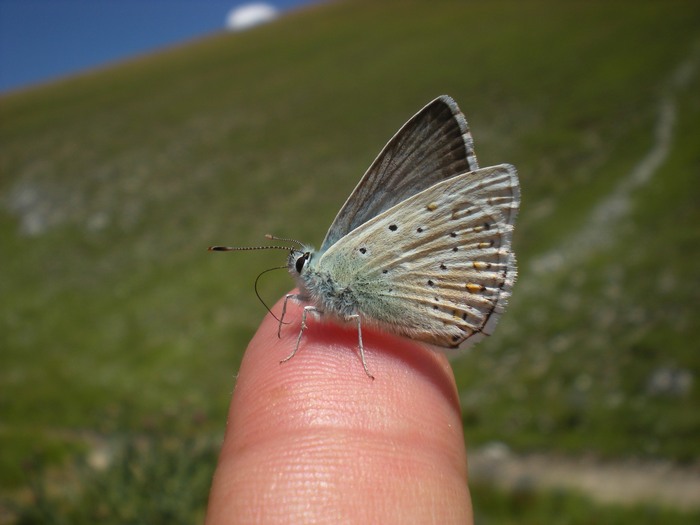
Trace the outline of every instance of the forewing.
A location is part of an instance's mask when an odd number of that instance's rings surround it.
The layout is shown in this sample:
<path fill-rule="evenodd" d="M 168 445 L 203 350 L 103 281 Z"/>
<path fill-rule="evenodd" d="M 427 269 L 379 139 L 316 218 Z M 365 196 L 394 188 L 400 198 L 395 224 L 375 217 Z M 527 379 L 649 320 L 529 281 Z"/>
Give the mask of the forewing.
<path fill-rule="evenodd" d="M 402 202 L 361 226 L 330 248 L 320 261 L 322 268 L 325 262 L 346 261 L 345 268 L 352 268 L 353 276 L 346 275 L 346 281 L 353 287 L 361 313 L 367 318 L 392 331 L 442 347 L 456 347 L 469 340 L 475 341 L 491 333 L 509 298 L 516 276 L 516 264 L 512 246 L 512 233 L 520 201 L 519 184 L 515 167 L 508 165 L 500 165 L 462 174 L 437 184 Z"/>
<path fill-rule="evenodd" d="M 452 98 L 448 96 L 441 96 L 431 102 L 415 115 L 400 129 L 383 149 L 362 178 L 334 220 L 321 247 L 322 253 L 339 239 L 354 229 L 405 199 L 428 188 L 441 181 L 462 173 L 478 169 L 472 138 L 465 118 Z"/>

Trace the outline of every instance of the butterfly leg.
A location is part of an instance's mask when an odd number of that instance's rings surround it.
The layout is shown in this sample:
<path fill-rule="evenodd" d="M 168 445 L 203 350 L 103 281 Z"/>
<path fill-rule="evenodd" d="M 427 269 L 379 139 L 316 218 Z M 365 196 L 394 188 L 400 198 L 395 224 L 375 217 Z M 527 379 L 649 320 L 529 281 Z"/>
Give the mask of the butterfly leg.
<path fill-rule="evenodd" d="M 305 306 L 303 310 L 302 317 L 301 327 L 298 336 L 296 344 L 294 350 L 287 357 L 280 361 L 280 364 L 289 361 L 297 352 L 299 348 L 301 339 L 304 331 L 307 327 L 306 322 L 307 316 L 309 312 L 313 312 L 318 314 L 321 313 L 316 307 L 312 306 Z M 298 297 L 293 295 L 288 295 L 287 299 L 291 297 Z M 286 306 L 286 299 L 285 304 Z"/>
<path fill-rule="evenodd" d="M 287 294 L 284 301 L 281 315 L 279 319 L 278 332 L 278 338 L 281 339 L 281 328 L 284 323 L 284 319 L 286 312 L 288 299 L 298 300 L 301 297 L 297 294 Z"/>
<path fill-rule="evenodd" d="M 356 321 L 357 325 L 358 335 L 358 339 L 360 355 L 364 370 L 369 378 L 373 380 L 375 379 L 373 375 L 369 372 L 366 362 L 364 353 L 364 349 L 362 337 L 361 324 L 361 320 L 358 314 L 348 316 L 348 320 L 352 319 Z"/>

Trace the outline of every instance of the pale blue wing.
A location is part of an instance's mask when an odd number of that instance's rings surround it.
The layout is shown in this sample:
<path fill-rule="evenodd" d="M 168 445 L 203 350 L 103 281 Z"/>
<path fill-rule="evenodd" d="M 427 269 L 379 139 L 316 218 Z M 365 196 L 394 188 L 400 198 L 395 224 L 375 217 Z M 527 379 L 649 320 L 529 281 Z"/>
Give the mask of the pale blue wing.
<path fill-rule="evenodd" d="M 321 253 L 355 228 L 409 197 L 441 181 L 462 173 L 478 169 L 472 138 L 465 118 L 452 98 L 445 95 L 432 101 L 414 116 L 400 129 L 383 149 L 362 178 L 334 220 L 321 247 Z"/>
<path fill-rule="evenodd" d="M 437 184 L 402 202 L 362 225 L 340 240 L 321 256 L 318 265 L 320 272 L 328 271 L 341 290 L 348 290 L 365 320 L 397 333 L 442 347 L 456 347 L 468 340 L 475 341 L 491 333 L 499 316 L 504 309 L 516 276 L 516 265 L 512 247 L 512 233 L 520 202 L 519 184 L 515 168 L 509 165 L 500 165 L 462 174 Z"/>

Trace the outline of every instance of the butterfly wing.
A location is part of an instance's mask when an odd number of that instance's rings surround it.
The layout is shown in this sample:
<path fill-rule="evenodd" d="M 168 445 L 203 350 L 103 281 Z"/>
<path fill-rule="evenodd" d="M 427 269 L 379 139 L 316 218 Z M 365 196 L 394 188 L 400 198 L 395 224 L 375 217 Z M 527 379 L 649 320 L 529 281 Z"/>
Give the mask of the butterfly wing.
<path fill-rule="evenodd" d="M 338 241 L 319 259 L 319 268 L 337 268 L 336 280 L 351 289 L 359 312 L 366 320 L 391 331 L 442 347 L 457 347 L 468 340 L 474 342 L 491 333 L 506 304 L 516 277 L 516 264 L 511 245 L 512 232 L 520 201 L 519 183 L 515 167 L 508 165 L 500 165 L 462 174 L 436 184 L 378 215 Z"/>
<path fill-rule="evenodd" d="M 327 234 L 320 251 L 324 252 L 338 240 L 357 227 L 410 196 L 420 192 L 438 182 L 462 173 L 478 169 L 472 138 L 465 118 L 452 98 L 448 96 L 441 96 L 431 102 L 407 122 L 394 136 L 383 149 L 362 178 L 336 217 Z"/>

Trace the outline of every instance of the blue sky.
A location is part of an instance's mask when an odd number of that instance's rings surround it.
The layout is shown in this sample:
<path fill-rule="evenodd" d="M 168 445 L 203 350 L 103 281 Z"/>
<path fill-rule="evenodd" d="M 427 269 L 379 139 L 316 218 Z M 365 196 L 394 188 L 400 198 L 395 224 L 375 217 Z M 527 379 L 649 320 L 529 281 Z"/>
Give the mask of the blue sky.
<path fill-rule="evenodd" d="M 223 30 L 227 13 L 235 7 L 250 3 L 251 0 L 0 0 L 0 93 L 48 81 L 112 62 Z M 263 0 L 268 4 L 283 10 L 311 2 L 311 0 Z"/>

